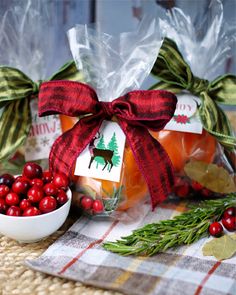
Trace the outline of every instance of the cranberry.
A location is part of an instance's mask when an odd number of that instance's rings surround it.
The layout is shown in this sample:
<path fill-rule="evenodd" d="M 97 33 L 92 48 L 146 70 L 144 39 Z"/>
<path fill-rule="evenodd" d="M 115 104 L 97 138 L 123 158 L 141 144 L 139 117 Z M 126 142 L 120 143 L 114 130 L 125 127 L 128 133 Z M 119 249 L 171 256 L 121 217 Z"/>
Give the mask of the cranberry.
<path fill-rule="evenodd" d="M 92 203 L 92 208 L 94 213 L 100 213 L 104 211 L 104 207 L 102 201 L 100 200 L 94 200 L 93 205 Z"/>
<path fill-rule="evenodd" d="M 0 198 L 4 198 L 10 191 L 10 188 L 7 186 L 3 184 L 1 184 L 0 187 Z"/>
<path fill-rule="evenodd" d="M 58 173 L 60 174 L 55 174 L 53 178 L 53 181 L 52 181 L 54 185 L 58 188 L 63 189 L 67 189 L 69 183 L 68 179 L 66 175 L 62 173 Z"/>
<path fill-rule="evenodd" d="M 44 183 L 42 179 L 38 178 L 35 178 L 31 180 L 30 181 L 31 186 L 35 186 L 34 185 L 39 187 L 43 187 L 44 185 Z"/>
<path fill-rule="evenodd" d="M 223 214 L 223 218 L 227 219 L 225 218 L 229 217 L 236 216 L 236 207 L 230 207 L 226 209 Z"/>
<path fill-rule="evenodd" d="M 201 191 L 202 196 L 206 197 L 210 197 L 212 194 L 212 193 L 209 189 L 205 188 L 204 187 Z"/>
<path fill-rule="evenodd" d="M 65 204 L 67 202 L 68 198 L 66 192 L 63 190 L 58 190 L 58 193 L 56 199 L 58 204 L 61 205 Z"/>
<path fill-rule="evenodd" d="M 26 180 L 22 178 L 23 179 L 19 178 L 21 179 L 17 179 L 13 184 L 12 187 L 12 191 L 18 194 L 26 194 L 30 187 L 30 183 Z"/>
<path fill-rule="evenodd" d="M 39 204 L 39 208 L 43 213 L 47 213 L 55 210 L 57 205 L 56 199 L 51 196 L 46 196 L 48 197 L 45 197 L 41 200 Z"/>
<path fill-rule="evenodd" d="M 52 181 L 53 177 L 51 172 L 49 171 L 44 171 L 43 174 L 42 179 L 44 183 L 50 183 Z"/>
<path fill-rule="evenodd" d="M 35 207 L 30 207 L 26 209 L 25 209 L 23 213 L 23 216 L 33 216 L 40 215 L 41 213 L 39 209 Z"/>
<path fill-rule="evenodd" d="M 43 175 L 41 166 L 38 165 L 38 164 L 31 162 L 24 164 L 23 172 L 23 176 L 24 176 L 30 179 L 39 178 L 43 177 L 41 176 Z"/>
<path fill-rule="evenodd" d="M 15 179 L 13 178 L 15 177 L 10 174 L 4 174 L 0 176 L 0 184 L 3 184 L 9 186 L 7 187 L 11 187 Z"/>
<path fill-rule="evenodd" d="M 21 175 L 22 176 L 17 176 L 15 179 L 15 181 L 24 180 L 24 181 L 28 181 L 30 185 L 30 181 L 32 181 L 30 179 L 26 177 Z"/>
<path fill-rule="evenodd" d="M 35 203 L 40 201 L 44 196 L 44 194 L 43 189 L 37 186 L 33 186 L 32 189 L 31 187 L 27 193 L 28 198 L 30 202 Z"/>
<path fill-rule="evenodd" d="M 8 193 L 5 199 L 7 205 L 11 205 L 10 206 L 19 204 L 20 200 L 19 196 L 15 193 L 13 192 L 9 193 Z"/>
<path fill-rule="evenodd" d="M 232 217 L 223 218 L 222 221 L 223 226 L 229 231 L 235 231 L 236 229 L 236 217 L 234 216 L 230 216 Z"/>
<path fill-rule="evenodd" d="M 90 196 L 84 196 L 80 199 L 80 203 L 81 207 L 85 210 L 87 210 L 91 209 L 94 201 Z"/>
<path fill-rule="evenodd" d="M 213 237 L 217 237 L 221 236 L 222 232 L 223 232 L 223 228 L 221 224 L 218 222 L 213 222 L 209 227 L 209 231 L 210 235 L 215 236 Z"/>
<path fill-rule="evenodd" d="M 20 209 L 23 211 L 32 206 L 30 201 L 27 199 L 23 199 L 22 201 L 21 199 L 20 205 Z"/>
<path fill-rule="evenodd" d="M 180 176 L 175 176 L 175 186 L 178 186 L 184 183 L 185 182 L 184 179 Z"/>
<path fill-rule="evenodd" d="M 0 199 L 0 213 L 5 213 L 7 209 L 7 207 L 6 203 L 4 199 Z"/>
<path fill-rule="evenodd" d="M 58 190 L 56 186 L 52 183 L 47 183 L 49 184 L 45 184 L 45 185 L 43 189 L 44 189 L 44 193 L 49 196 L 56 196 L 58 192 Z"/>
<path fill-rule="evenodd" d="M 203 189 L 203 187 L 200 183 L 196 181 L 192 181 L 191 185 L 192 187 L 195 191 L 199 191 Z"/>
<path fill-rule="evenodd" d="M 13 216 L 19 216 L 21 215 L 21 211 L 19 207 L 15 206 L 12 206 L 7 210 L 6 215 Z"/>
<path fill-rule="evenodd" d="M 176 187 L 174 189 L 175 194 L 179 197 L 187 197 L 190 192 L 190 187 L 188 183 L 183 183 L 183 184 Z"/>

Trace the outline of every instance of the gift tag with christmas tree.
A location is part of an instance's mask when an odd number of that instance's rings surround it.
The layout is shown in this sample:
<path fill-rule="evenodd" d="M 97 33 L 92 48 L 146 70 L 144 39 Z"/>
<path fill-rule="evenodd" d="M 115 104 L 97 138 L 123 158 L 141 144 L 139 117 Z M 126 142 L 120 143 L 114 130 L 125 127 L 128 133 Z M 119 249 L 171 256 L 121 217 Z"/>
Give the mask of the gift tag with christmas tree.
<path fill-rule="evenodd" d="M 123 156 L 125 144 L 125 136 L 122 130 L 117 123 L 113 122 L 104 121 L 99 131 L 82 153 L 78 157 L 76 162 L 75 175 L 91 177 L 113 181 L 118 182 L 120 181 L 120 174 L 123 160 Z"/>

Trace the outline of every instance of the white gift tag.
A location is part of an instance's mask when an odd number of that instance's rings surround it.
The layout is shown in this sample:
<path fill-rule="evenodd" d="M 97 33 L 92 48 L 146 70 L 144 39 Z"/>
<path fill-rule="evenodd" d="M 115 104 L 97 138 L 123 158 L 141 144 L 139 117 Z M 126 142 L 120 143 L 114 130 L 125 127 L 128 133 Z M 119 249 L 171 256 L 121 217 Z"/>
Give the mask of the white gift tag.
<path fill-rule="evenodd" d="M 79 156 L 76 162 L 75 175 L 81 176 L 85 176 L 95 178 L 108 180 L 118 182 L 120 181 L 120 177 L 123 159 L 124 150 L 125 146 L 125 135 L 122 130 L 117 123 L 108 121 L 104 121 L 98 133 L 95 137 Z"/>
<path fill-rule="evenodd" d="M 54 115 L 43 117 L 38 117 L 38 103 L 37 99 L 32 99 L 30 103 L 31 114 L 32 118 L 32 125 L 28 136 L 26 141 L 25 150 L 25 160 L 30 161 L 43 159 L 47 159 L 49 156 L 50 150 L 54 142 L 62 133 L 61 129 L 61 125 L 59 115 Z"/>
<path fill-rule="evenodd" d="M 164 128 L 165 130 L 169 130 L 194 133 L 199 134 L 203 133 L 202 132 L 202 124 L 199 117 L 197 108 L 197 104 L 201 103 L 200 102 L 200 99 L 188 93 L 182 93 L 184 94 L 177 95 L 178 102 L 177 103 L 176 110 L 173 117 Z"/>

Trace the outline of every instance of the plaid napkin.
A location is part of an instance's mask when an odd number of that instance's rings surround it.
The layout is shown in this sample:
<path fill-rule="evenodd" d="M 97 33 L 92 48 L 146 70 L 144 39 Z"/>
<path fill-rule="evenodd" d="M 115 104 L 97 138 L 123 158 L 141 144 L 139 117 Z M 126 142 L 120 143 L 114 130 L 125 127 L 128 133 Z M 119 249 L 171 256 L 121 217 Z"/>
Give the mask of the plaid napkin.
<path fill-rule="evenodd" d="M 175 250 L 159 254 L 152 257 L 124 257 L 108 252 L 102 248 L 102 243 L 107 240 L 113 241 L 123 236 L 130 234 L 132 230 L 154 221 L 170 218 L 179 213 L 185 210 L 186 203 L 167 203 L 156 209 L 155 212 L 151 212 L 148 205 L 143 205 L 142 216 L 138 218 L 132 223 L 125 223 L 121 221 L 103 220 L 93 220 L 86 217 L 82 217 L 60 238 L 53 244 L 36 260 L 27 260 L 26 263 L 30 268 L 53 275 L 79 281 L 85 284 L 112 290 L 116 290 L 128 295 L 152 295 L 157 294 L 180 295 L 224 295 L 236 295 L 236 257 L 220 262 L 211 257 L 204 257 L 201 250 L 204 244 L 209 238 L 203 239 L 193 245 L 179 248 Z"/>

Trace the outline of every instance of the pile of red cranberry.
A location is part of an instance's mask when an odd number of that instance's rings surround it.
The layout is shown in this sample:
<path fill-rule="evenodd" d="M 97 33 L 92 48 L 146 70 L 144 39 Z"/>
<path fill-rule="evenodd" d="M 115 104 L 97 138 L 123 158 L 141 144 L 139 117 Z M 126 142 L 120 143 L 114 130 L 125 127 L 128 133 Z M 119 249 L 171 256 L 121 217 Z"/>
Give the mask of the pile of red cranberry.
<path fill-rule="evenodd" d="M 217 237 L 221 236 L 223 232 L 223 226 L 226 230 L 231 231 L 236 231 L 236 207 L 230 207 L 225 210 L 222 217 L 221 222 L 213 222 L 209 227 L 209 232 L 211 236 Z"/>
<path fill-rule="evenodd" d="M 196 195 L 200 196 L 204 198 L 209 197 L 211 197 L 216 194 L 211 191 L 203 186 L 199 183 L 193 180 L 191 180 L 187 177 L 179 177 L 177 176 L 175 180 L 174 192 L 177 197 L 183 198 L 188 197 L 192 195 Z"/>
<path fill-rule="evenodd" d="M 68 178 L 63 174 L 57 174 L 53 175 L 48 171 L 42 171 L 42 168 L 38 164 L 31 162 L 25 164 L 23 169 L 22 176 L 15 177 L 9 174 L 4 174 L 0 176 L 0 213 L 12 216 L 35 216 L 53 211 L 67 202 L 68 198 L 66 192 L 68 185 Z"/>
<path fill-rule="evenodd" d="M 103 212 L 104 210 L 104 206 L 102 200 L 98 199 L 94 200 L 92 197 L 84 195 L 84 196 L 81 197 L 80 202 L 80 207 L 84 210 L 91 214 L 98 214 Z"/>

